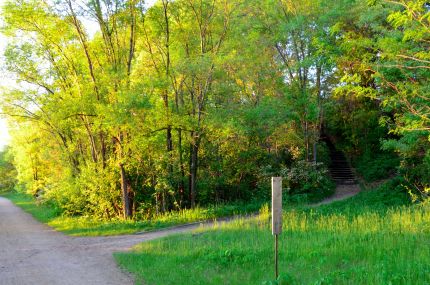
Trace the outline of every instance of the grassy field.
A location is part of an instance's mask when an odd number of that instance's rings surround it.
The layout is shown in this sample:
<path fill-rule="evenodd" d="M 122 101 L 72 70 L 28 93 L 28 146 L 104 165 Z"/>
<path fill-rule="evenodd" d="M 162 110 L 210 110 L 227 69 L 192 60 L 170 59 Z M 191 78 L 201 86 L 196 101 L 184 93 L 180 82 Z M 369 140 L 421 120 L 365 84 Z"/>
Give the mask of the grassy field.
<path fill-rule="evenodd" d="M 306 208 L 289 210 L 284 213 L 284 230 L 280 238 L 280 271 L 286 284 L 430 284 L 430 210 L 423 206 L 409 206 L 406 194 L 396 193 L 385 187 L 376 190 L 363 192 L 350 199 L 313 209 Z M 230 224 L 220 225 L 214 229 L 202 229 L 191 234 L 184 234 L 144 243 L 137 246 L 133 252 L 115 254 L 115 258 L 121 266 L 135 275 L 139 284 L 196 284 L 277 284 L 273 280 L 273 238 L 270 231 L 268 208 L 258 218 L 250 222 L 243 220 Z"/>
<path fill-rule="evenodd" d="M 31 214 L 38 220 L 51 226 L 55 229 L 74 236 L 91 236 L 114 235 L 127 234 L 144 231 L 159 229 L 177 225 L 206 220 L 210 220 L 227 216 L 244 214 L 258 211 L 262 203 L 220 205 L 206 208 L 198 208 L 176 212 L 170 212 L 159 216 L 153 219 L 144 221 L 124 220 L 119 219 L 106 221 L 97 219 L 90 217 L 72 217 L 62 216 L 59 210 L 49 204 L 44 204 L 38 203 L 32 196 L 25 194 L 13 191 L 9 192 L 3 192 L 1 195 L 7 198 L 27 212 Z"/>

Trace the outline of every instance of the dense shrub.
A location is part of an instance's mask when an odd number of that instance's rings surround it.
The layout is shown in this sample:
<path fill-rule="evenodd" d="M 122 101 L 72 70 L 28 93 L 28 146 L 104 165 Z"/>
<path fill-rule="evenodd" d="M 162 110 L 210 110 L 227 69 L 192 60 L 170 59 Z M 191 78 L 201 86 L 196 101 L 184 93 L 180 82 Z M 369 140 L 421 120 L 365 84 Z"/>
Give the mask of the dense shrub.
<path fill-rule="evenodd" d="M 315 163 L 304 161 L 298 161 L 289 168 L 285 168 L 280 171 L 285 180 L 285 185 L 288 195 L 295 200 L 299 200 L 311 202 L 317 201 L 332 194 L 335 188 L 335 184 L 331 179 L 325 166 L 321 163 Z"/>
<path fill-rule="evenodd" d="M 400 162 L 400 158 L 392 152 L 378 152 L 366 151 L 363 155 L 354 160 L 353 163 L 356 168 L 357 172 L 363 177 L 365 181 L 370 182 L 380 179 L 386 178 L 395 173 L 398 167 Z"/>
<path fill-rule="evenodd" d="M 10 161 L 11 161 L 11 155 L 8 151 L 7 149 L 1 152 L 0 153 L 0 186 L 1 190 L 8 190 L 13 189 L 16 183 L 16 174 L 17 176 L 16 170 L 14 166 Z"/>

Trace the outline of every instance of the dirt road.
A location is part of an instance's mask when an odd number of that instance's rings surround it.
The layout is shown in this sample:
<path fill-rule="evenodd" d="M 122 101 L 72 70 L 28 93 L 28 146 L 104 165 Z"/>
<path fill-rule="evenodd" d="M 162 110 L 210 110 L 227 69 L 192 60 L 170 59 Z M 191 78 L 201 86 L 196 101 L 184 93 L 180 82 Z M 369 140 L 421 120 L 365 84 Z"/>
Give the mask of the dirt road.
<path fill-rule="evenodd" d="M 316 207 L 322 205 L 333 203 L 333 202 L 338 201 L 344 200 L 353 196 L 357 195 L 361 190 L 360 186 L 357 184 L 353 184 L 355 185 L 337 185 L 335 192 L 332 196 L 328 197 L 322 201 L 311 205 L 312 207 Z"/>
<path fill-rule="evenodd" d="M 36 285 L 88 285 L 107 284 L 120 285 L 133 284 L 133 279 L 117 267 L 112 256 L 112 252 L 126 250 L 137 243 L 177 233 L 194 230 L 201 225 L 197 224 L 144 234 L 107 237 L 70 237 L 55 231 L 49 227 L 38 222 L 7 199 L 0 197 L 0 285 L 25 285 L 29 284 Z"/>

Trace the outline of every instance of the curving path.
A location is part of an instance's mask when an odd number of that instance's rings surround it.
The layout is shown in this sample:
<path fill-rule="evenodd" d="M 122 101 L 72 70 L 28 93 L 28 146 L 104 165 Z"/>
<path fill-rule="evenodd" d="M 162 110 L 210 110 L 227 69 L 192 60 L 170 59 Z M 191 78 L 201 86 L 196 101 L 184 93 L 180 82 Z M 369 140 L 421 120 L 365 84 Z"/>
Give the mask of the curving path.
<path fill-rule="evenodd" d="M 131 276 L 121 271 L 117 266 L 112 256 L 112 252 L 126 250 L 140 242 L 158 238 L 173 234 L 189 231 L 198 228 L 201 224 L 195 224 L 142 234 L 106 237 L 73 237 L 67 236 L 37 221 L 30 215 L 26 213 L 7 199 L 0 197 L 0 285 L 70 285 L 110 285 L 125 285 L 134 283 Z"/>
<path fill-rule="evenodd" d="M 351 185 L 337 185 L 335 192 L 332 196 L 326 198 L 320 202 L 310 205 L 313 207 L 332 203 L 338 201 L 344 200 L 354 196 L 358 194 L 361 190 L 360 186 L 358 184 L 355 184 Z"/>

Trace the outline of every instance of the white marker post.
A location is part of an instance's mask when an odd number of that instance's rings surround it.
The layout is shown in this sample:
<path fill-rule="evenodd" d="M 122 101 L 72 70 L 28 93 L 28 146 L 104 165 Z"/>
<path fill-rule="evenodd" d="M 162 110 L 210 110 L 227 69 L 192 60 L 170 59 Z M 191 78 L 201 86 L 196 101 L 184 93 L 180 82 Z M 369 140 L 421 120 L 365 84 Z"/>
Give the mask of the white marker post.
<path fill-rule="evenodd" d="M 272 233 L 275 237 L 275 279 L 277 279 L 279 274 L 278 273 L 278 236 L 282 230 L 282 177 L 272 177 Z"/>

